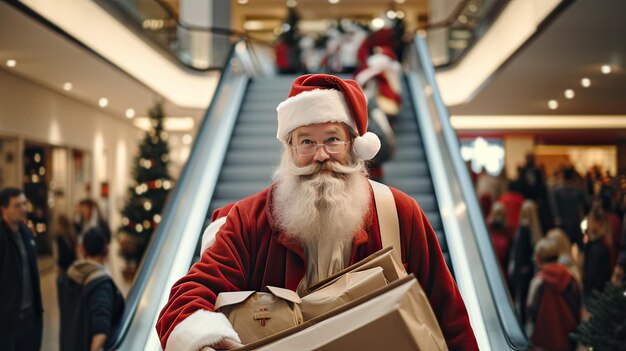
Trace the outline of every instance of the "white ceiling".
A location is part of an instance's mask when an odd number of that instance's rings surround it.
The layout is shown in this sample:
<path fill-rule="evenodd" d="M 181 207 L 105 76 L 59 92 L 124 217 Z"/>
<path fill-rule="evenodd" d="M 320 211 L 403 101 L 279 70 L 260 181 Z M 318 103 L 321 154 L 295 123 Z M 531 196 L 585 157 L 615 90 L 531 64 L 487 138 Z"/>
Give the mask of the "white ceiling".
<path fill-rule="evenodd" d="M 541 115 L 556 114 L 579 115 L 626 115 L 626 22 L 622 19 L 626 11 L 626 0 L 576 0 L 569 6 L 531 41 L 526 45 L 499 70 L 470 103 L 451 108 L 452 115 Z M 153 90 L 94 53 L 50 29 L 4 2 L 0 2 L 0 65 L 16 74 L 94 106 L 100 97 L 107 97 L 110 102 L 108 111 L 122 119 L 127 108 L 134 108 L 139 116 L 143 116 L 158 96 Z M 303 8 L 315 4 L 321 16 L 332 17 L 336 11 L 365 12 L 369 4 L 375 7 L 379 4 L 389 6 L 391 2 L 368 1 L 357 7 L 357 0 L 345 0 L 334 6 L 319 0 L 300 0 L 298 6 Z M 204 114 L 204 109 L 180 108 L 166 101 L 166 110 L 170 116 L 191 116 L 199 120 Z M 254 8 L 251 3 L 233 9 L 233 18 L 240 18 Z M 600 65 L 611 63 L 615 73 L 603 76 L 599 71 Z M 570 101 L 563 98 L 563 91 L 568 88 L 575 89 L 576 97 Z M 554 111 L 547 109 L 548 99 L 557 99 L 561 107 Z M 579 85 L 582 77 L 591 78 L 592 86 L 585 90 Z M 8 68 L 3 64 L 10 57 L 18 60 L 17 67 Z M 275 4 L 275 11 L 284 11 L 283 1 L 265 1 Z M 62 85 L 69 81 L 75 86 L 71 92 L 63 92 Z M 425 7 L 423 0 L 419 0 L 414 5 Z M 401 6 L 412 5 L 409 0 Z M 307 17 L 311 15 L 309 11 L 304 11 Z"/>
<path fill-rule="evenodd" d="M 54 31 L 5 2 L 0 2 L 0 67 L 15 74 L 98 108 L 98 100 L 104 96 L 110 101 L 106 110 L 111 114 L 125 120 L 125 111 L 129 108 L 133 108 L 138 116 L 146 116 L 149 109 L 160 96 L 148 87 L 117 67 L 77 43 Z M 189 116 L 199 121 L 206 109 L 181 108 L 165 100 L 165 110 L 167 115 L 176 117 Z M 6 66 L 6 59 L 15 59 L 18 63 L 13 69 Z M 63 90 L 64 82 L 72 82 L 73 89 L 68 92 Z"/>
<path fill-rule="evenodd" d="M 449 112 L 455 115 L 626 115 L 626 10 L 626 1 L 618 0 L 576 0 L 568 6 L 502 67 L 492 77 L 470 103 L 452 107 Z M 601 74 L 600 67 L 605 64 L 610 64 L 614 72 L 607 75 Z M 559 106 L 558 110 L 550 110 L 547 102 L 551 99 L 557 99 Z M 575 97 L 569 100 L 564 97 L 565 89 L 574 89 Z M 583 77 L 589 78 L 592 85 L 588 88 L 583 88 L 580 82 Z"/>

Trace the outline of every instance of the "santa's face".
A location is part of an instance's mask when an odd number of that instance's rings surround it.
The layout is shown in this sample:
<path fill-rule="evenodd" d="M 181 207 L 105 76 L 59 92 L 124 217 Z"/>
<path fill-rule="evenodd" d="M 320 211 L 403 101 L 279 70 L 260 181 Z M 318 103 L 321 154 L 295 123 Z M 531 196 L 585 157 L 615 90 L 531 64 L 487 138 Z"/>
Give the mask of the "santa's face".
<path fill-rule="evenodd" d="M 323 147 L 317 147 L 316 154 L 307 158 L 299 157 L 295 150 L 288 148 L 283 152 L 280 166 L 275 176 L 277 183 L 274 194 L 273 213 L 277 224 L 284 230 L 285 234 L 304 244 L 326 240 L 341 242 L 352 239 L 354 235 L 363 225 L 363 220 L 370 204 L 370 193 L 365 176 L 366 172 L 363 161 L 350 156 L 348 152 L 338 156 L 326 153 Z M 332 138 L 336 135 L 347 137 L 347 131 L 341 135 L 341 129 L 335 130 L 331 127 L 324 136 L 307 137 L 319 144 L 326 140 L 322 137 Z M 304 132 L 291 140 L 302 141 Z"/>
<path fill-rule="evenodd" d="M 306 166 L 315 162 L 322 163 L 329 161 L 334 161 L 344 165 L 348 164 L 351 147 L 351 138 L 347 128 L 344 123 L 323 123 L 298 127 L 292 133 L 292 137 L 291 142 L 293 157 L 297 166 L 302 167 Z M 313 148 L 312 152 L 307 150 Z"/>

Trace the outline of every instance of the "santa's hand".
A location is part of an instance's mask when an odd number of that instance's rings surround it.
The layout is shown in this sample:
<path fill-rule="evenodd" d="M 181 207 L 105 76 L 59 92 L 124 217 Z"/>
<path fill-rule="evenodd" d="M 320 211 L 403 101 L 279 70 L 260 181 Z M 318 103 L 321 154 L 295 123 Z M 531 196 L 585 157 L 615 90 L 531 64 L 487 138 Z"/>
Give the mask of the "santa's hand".
<path fill-rule="evenodd" d="M 234 341 L 228 338 L 224 338 L 221 342 L 215 344 L 210 347 L 207 346 L 202 348 L 201 351 L 206 351 L 225 350 L 230 350 L 238 348 L 244 346 L 244 345 Z"/>

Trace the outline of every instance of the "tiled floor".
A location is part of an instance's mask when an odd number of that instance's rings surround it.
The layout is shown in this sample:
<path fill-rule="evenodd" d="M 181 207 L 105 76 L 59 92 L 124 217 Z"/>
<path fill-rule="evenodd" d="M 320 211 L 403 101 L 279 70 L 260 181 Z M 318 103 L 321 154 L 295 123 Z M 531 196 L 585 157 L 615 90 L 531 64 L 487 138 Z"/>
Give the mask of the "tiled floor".
<path fill-rule="evenodd" d="M 42 351 L 59 351 L 59 311 L 57 301 L 57 296 L 56 281 L 57 273 L 54 260 L 50 255 L 38 258 L 42 295 L 44 307 L 44 328 L 42 346 Z M 115 282 L 120 289 L 122 293 L 126 296 L 131 285 L 123 280 L 121 270 L 123 266 L 123 261 L 116 253 L 118 252 L 117 243 L 114 239 L 110 249 L 109 261 L 107 265 Z"/>

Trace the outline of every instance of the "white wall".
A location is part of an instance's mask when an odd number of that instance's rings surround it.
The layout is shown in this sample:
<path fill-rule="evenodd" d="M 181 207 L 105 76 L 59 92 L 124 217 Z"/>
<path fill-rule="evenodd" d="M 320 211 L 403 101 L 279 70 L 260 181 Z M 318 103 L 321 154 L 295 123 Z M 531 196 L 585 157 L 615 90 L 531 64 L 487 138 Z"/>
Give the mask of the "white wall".
<path fill-rule="evenodd" d="M 127 187 L 132 180 L 130 173 L 130 164 L 136 152 L 142 133 L 128 121 L 116 116 L 110 115 L 104 110 L 73 99 L 4 71 L 0 70 L 0 134 L 13 135 L 23 140 L 39 142 L 59 146 L 67 146 L 90 152 L 92 157 L 92 196 L 99 200 L 100 183 L 105 180 L 109 182 L 110 195 L 104 210 L 109 214 L 111 226 L 115 228 L 120 222 L 119 210 L 123 206 Z"/>
<path fill-rule="evenodd" d="M 526 153 L 532 153 L 535 144 L 533 136 L 507 136 L 504 138 L 505 158 L 505 163 L 506 175 L 508 179 L 517 179 L 518 173 L 518 166 L 526 164 Z"/>

